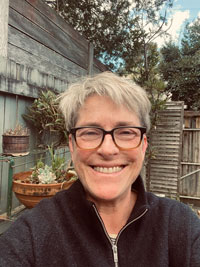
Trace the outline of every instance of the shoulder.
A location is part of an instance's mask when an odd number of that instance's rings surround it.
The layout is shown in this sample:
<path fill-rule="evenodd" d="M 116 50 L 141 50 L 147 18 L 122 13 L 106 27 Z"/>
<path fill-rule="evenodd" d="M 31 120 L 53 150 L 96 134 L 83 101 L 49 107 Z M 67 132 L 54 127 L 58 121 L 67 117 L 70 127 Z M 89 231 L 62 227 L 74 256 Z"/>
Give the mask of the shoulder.
<path fill-rule="evenodd" d="M 192 210 L 189 206 L 176 200 L 164 197 L 160 197 L 155 195 L 155 194 L 150 193 L 146 193 L 147 195 L 147 199 L 150 209 L 150 211 L 161 219 L 169 221 L 168 222 L 169 226 L 172 225 L 174 230 L 175 228 L 176 230 L 176 224 L 179 229 L 180 229 L 180 227 L 189 229 L 194 227 L 198 230 L 200 235 L 200 220 L 198 217 Z"/>
<path fill-rule="evenodd" d="M 148 192 L 146 193 L 147 201 L 151 209 L 156 209 L 160 211 L 172 213 L 176 212 L 193 213 L 193 212 L 189 206 L 177 200 L 165 197 L 158 196 L 150 192 Z"/>

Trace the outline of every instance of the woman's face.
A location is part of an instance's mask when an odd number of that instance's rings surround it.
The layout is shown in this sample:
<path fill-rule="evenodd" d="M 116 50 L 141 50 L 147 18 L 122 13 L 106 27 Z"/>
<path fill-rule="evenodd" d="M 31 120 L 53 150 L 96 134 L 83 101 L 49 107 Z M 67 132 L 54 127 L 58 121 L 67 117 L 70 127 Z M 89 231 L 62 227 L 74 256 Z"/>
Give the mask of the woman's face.
<path fill-rule="evenodd" d="M 106 135 L 102 144 L 99 148 L 90 150 L 85 150 L 78 147 L 77 146 L 71 134 L 69 140 L 69 146 L 74 166 L 79 178 L 85 189 L 88 199 L 95 201 L 93 202 L 104 201 L 115 201 L 124 199 L 131 193 L 131 186 L 138 176 L 141 170 L 147 146 L 147 139 L 144 134 L 143 140 L 139 147 L 129 150 L 120 150 L 114 143 L 111 135 Z M 83 106 L 79 109 L 78 119 L 75 127 L 86 126 L 98 126 L 108 131 L 113 129 L 114 127 L 123 126 L 141 126 L 139 119 L 136 114 L 129 111 L 126 107 L 117 105 L 108 97 L 93 95 L 88 98 Z"/>

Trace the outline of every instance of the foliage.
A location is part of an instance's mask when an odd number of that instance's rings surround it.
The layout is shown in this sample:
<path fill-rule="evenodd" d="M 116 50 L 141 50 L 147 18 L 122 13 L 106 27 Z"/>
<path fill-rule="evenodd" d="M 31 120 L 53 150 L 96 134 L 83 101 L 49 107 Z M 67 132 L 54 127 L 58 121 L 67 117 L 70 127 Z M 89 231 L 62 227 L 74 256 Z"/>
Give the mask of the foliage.
<path fill-rule="evenodd" d="M 147 58 L 148 62 L 148 69 L 146 69 L 142 56 L 141 54 L 140 57 L 140 61 L 138 61 L 138 66 L 134 68 L 132 68 L 132 73 L 128 75 L 131 76 L 135 82 L 141 86 L 146 89 L 147 92 L 152 105 L 151 118 L 151 123 L 152 127 L 155 127 L 157 119 L 158 111 L 164 108 L 166 102 L 168 98 L 167 97 L 165 93 L 165 84 L 161 78 L 158 66 L 160 58 L 160 55 L 156 44 L 154 43 L 149 43 L 148 48 Z"/>
<path fill-rule="evenodd" d="M 152 105 L 150 117 L 151 117 L 151 128 L 152 128 L 156 127 L 158 118 L 158 114 L 160 110 L 163 110 L 168 99 L 166 95 L 164 94 L 165 86 L 162 80 L 155 76 L 151 76 L 147 82 L 146 82 L 144 87 L 145 87 L 148 93 L 151 104 Z"/>
<path fill-rule="evenodd" d="M 149 143 L 151 143 L 151 140 L 153 132 L 152 130 L 156 127 L 159 116 L 159 111 L 165 109 L 165 104 L 168 99 L 165 93 L 165 84 L 162 79 L 160 75 L 159 69 L 159 65 L 160 55 L 156 43 L 148 43 L 148 51 L 147 55 L 148 67 L 147 69 L 143 62 L 142 55 L 141 56 L 140 64 L 135 68 L 133 68 L 132 72 L 132 76 L 133 80 L 141 86 L 146 89 L 152 106 L 150 115 L 151 121 L 151 128 L 148 134 Z M 155 148 L 150 145 L 147 150 L 146 157 L 146 163 L 151 159 L 155 157 Z"/>
<path fill-rule="evenodd" d="M 29 183 L 30 182 L 34 184 L 42 184 L 59 183 L 63 182 L 67 180 L 67 174 L 68 170 L 65 170 L 65 158 L 60 156 L 56 154 L 52 147 L 48 148 L 50 154 L 51 160 L 51 165 L 49 166 L 42 161 L 42 158 L 39 159 L 33 169 L 31 176 L 27 178 Z M 73 179 L 77 179 L 76 173 L 70 180 Z"/>
<path fill-rule="evenodd" d="M 139 44 L 138 48 L 128 52 L 126 57 L 128 57 L 125 61 L 124 67 L 126 71 L 131 72 L 137 68 L 138 70 L 138 65 L 142 66 L 143 70 L 143 78 L 148 81 L 149 66 L 150 62 L 148 58 L 149 56 L 149 51 L 151 54 L 152 45 L 152 41 L 159 36 L 166 35 L 167 30 L 170 26 L 164 30 L 164 26 L 168 26 L 167 12 L 172 5 L 172 1 L 154 1 L 144 0 L 138 2 L 135 7 L 132 11 L 133 17 L 137 18 L 136 25 L 133 21 L 134 28 L 140 33 L 139 39 L 140 38 Z"/>
<path fill-rule="evenodd" d="M 101 0 L 88 1 L 82 0 L 78 1 L 62 0 L 42 0 L 50 5 L 76 30 L 85 36 L 88 40 L 94 44 L 95 51 L 94 49 L 95 56 L 105 64 L 109 65 L 110 69 L 117 70 L 121 66 L 125 67 L 128 70 L 137 65 L 137 55 L 142 53 L 143 55 L 146 49 L 146 45 L 162 32 L 163 25 L 167 22 L 166 10 L 172 6 L 172 0 L 138 0 L 134 1 L 126 0 L 117 1 L 113 0 L 109 0 L 105 1 Z"/>
<path fill-rule="evenodd" d="M 65 165 L 65 159 L 55 154 L 54 151 L 52 147 L 49 147 L 49 151 L 51 158 L 51 164 L 52 170 L 55 175 L 58 180 L 63 176 L 63 169 Z"/>
<path fill-rule="evenodd" d="M 196 54 L 200 49 L 200 18 L 198 18 L 191 24 L 187 23 L 185 27 L 184 33 L 184 37 L 182 40 L 182 51 L 183 55 L 187 56 L 191 55 L 192 56 Z"/>
<path fill-rule="evenodd" d="M 66 21 L 76 30 L 86 37 L 86 39 L 93 43 L 95 56 L 99 58 L 101 57 L 104 62 L 108 63 L 112 60 L 111 66 L 120 56 L 125 43 L 128 39 L 128 34 L 129 26 L 128 19 L 130 4 L 127 0 L 117 1 L 104 1 L 100 0 L 88 1 L 83 0 L 79 1 L 61 0 L 53 1 L 53 6 Z"/>
<path fill-rule="evenodd" d="M 45 142 L 41 140 L 45 138 L 48 139 L 52 135 L 56 137 L 54 142 L 53 142 L 49 145 L 57 146 L 61 144 L 62 143 L 66 143 L 67 141 L 67 133 L 65 127 L 65 123 L 64 118 L 59 110 L 59 104 L 56 97 L 55 93 L 49 90 L 46 91 L 41 91 L 39 98 L 35 100 L 31 106 L 27 108 L 27 113 L 23 115 L 23 118 L 34 127 L 38 134 L 39 140 L 40 138 L 40 143 L 44 143 Z"/>
<path fill-rule="evenodd" d="M 188 109 L 192 109 L 195 110 L 200 108 L 200 19 L 197 19 L 194 23 L 186 25 L 184 32 L 184 36 L 182 39 L 182 44 L 180 48 L 171 42 L 167 43 L 162 49 L 161 52 L 163 57 L 160 65 L 160 69 L 163 77 L 166 82 L 167 82 L 166 91 L 169 95 L 170 93 L 173 101 L 184 101 Z"/>
<path fill-rule="evenodd" d="M 23 125 L 17 124 L 15 128 L 14 129 L 10 129 L 6 131 L 3 135 L 10 136 L 26 136 L 30 135 L 30 132 L 28 128 L 26 127 L 21 126 Z"/>

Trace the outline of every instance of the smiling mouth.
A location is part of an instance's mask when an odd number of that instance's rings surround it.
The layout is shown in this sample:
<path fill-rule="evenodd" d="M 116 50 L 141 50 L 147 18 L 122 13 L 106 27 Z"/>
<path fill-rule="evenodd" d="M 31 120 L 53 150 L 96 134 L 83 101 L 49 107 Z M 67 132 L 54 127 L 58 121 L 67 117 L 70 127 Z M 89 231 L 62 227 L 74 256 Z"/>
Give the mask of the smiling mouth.
<path fill-rule="evenodd" d="M 95 167 L 91 167 L 96 171 L 102 173 L 115 173 L 120 171 L 125 167 L 123 166 L 108 167 L 101 167 L 97 166 Z"/>

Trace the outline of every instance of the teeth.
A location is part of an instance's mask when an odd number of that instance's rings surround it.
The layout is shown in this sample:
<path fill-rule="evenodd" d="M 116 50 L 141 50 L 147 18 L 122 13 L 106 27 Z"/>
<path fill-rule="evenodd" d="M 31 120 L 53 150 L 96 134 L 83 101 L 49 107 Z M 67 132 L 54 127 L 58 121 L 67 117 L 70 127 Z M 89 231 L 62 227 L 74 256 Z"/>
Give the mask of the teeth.
<path fill-rule="evenodd" d="M 122 167 L 117 166 L 115 167 L 108 167 L 110 168 L 102 167 L 94 167 L 94 170 L 102 173 L 113 173 L 118 172 L 123 169 L 122 168 Z"/>

